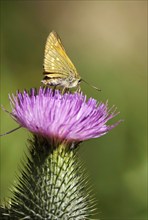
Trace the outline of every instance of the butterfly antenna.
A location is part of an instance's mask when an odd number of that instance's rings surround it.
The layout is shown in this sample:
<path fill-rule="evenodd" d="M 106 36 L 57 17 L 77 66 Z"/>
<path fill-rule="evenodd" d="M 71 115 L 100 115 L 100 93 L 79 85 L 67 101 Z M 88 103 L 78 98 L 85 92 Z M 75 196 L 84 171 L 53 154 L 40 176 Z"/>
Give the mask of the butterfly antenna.
<path fill-rule="evenodd" d="M 81 79 L 81 80 L 91 87 L 98 91 L 100 91 L 102 90 L 90 84 L 86 81 L 83 79 Z"/>
<path fill-rule="evenodd" d="M 23 126 L 20 126 L 16 128 L 7 132 L 3 134 L 0 134 L 0 138 L 2 136 L 4 136 L 13 132 L 21 128 Z"/>

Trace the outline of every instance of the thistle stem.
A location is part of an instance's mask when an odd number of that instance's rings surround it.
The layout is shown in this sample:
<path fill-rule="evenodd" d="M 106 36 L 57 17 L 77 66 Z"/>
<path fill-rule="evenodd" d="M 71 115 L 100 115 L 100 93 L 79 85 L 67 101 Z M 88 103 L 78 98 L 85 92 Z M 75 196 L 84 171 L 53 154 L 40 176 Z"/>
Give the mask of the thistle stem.
<path fill-rule="evenodd" d="M 87 186 L 86 179 L 84 176 L 85 174 L 82 169 L 82 166 L 78 159 L 77 153 L 77 149 L 74 148 L 72 149 L 64 143 L 63 143 L 58 146 L 52 146 L 50 142 L 42 137 L 34 136 L 30 149 L 31 159 L 27 158 L 27 164 L 24 168 L 21 176 L 19 179 L 19 183 L 15 189 L 13 198 L 11 202 L 11 206 L 9 209 L 9 217 L 13 219 L 47 219 L 54 220 L 65 219 L 63 220 L 70 219 L 77 220 L 88 219 L 93 212 L 92 207 L 93 203 L 89 192 L 86 190 Z M 6 211 L 8 214 L 8 210 L 6 207 Z"/>

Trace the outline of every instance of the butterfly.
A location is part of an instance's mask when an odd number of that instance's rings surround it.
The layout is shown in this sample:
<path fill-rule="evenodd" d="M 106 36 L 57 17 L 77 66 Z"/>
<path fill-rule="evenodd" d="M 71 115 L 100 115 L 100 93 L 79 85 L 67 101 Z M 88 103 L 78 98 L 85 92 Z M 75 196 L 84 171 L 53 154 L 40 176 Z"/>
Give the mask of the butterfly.
<path fill-rule="evenodd" d="M 45 46 L 44 59 L 44 65 L 43 63 L 44 73 L 43 71 L 44 77 L 42 81 L 41 81 L 44 85 L 55 86 L 60 86 L 64 88 L 70 88 L 77 87 L 80 83 L 82 79 L 81 78 L 74 65 L 66 53 L 66 52 L 63 46 L 60 38 L 56 32 L 52 31 L 49 35 Z"/>
<path fill-rule="evenodd" d="M 44 77 L 42 81 L 41 81 L 44 85 L 55 86 L 53 87 L 59 86 L 63 87 L 65 89 L 69 88 L 78 87 L 78 91 L 80 91 L 80 82 L 82 81 L 86 83 L 97 90 L 100 91 L 97 87 L 91 85 L 83 79 L 81 78 L 74 65 L 66 53 L 66 52 L 60 38 L 56 32 L 52 31 L 49 35 L 46 42 L 44 56 L 44 61 L 43 65 L 44 71 L 43 73 Z"/>

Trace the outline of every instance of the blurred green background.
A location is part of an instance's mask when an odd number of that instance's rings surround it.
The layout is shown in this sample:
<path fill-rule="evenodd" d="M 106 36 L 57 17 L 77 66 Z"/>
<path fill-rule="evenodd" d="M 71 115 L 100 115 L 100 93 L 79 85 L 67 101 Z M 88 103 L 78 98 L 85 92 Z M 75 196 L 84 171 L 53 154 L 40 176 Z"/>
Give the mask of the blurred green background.
<path fill-rule="evenodd" d="M 146 165 L 147 161 L 146 148 L 146 117 L 147 111 L 146 106 L 147 96 L 146 92 L 147 42 L 147 1 L 11 1 L 1 1 L 1 102 L 7 110 L 11 110 L 8 98 L 8 93 L 14 93 L 17 89 L 22 90 L 40 86 L 40 82 L 42 78 L 42 69 L 44 49 L 47 36 L 51 30 L 57 31 L 61 38 L 67 52 L 79 72 L 84 79 L 98 87 L 103 91 L 97 92 L 88 86 L 82 83 L 82 89 L 87 95 L 103 101 L 109 100 L 109 106 L 115 104 L 121 113 L 111 122 L 118 121 L 121 117 L 125 121 L 106 135 L 100 138 L 87 141 L 81 144 L 80 152 L 80 156 L 86 165 L 94 190 L 95 195 L 98 201 L 98 217 L 105 219 L 120 220 L 143 220 L 147 219 L 146 195 L 147 185 L 147 170 Z M 15 179 L 15 175 L 19 173 L 18 169 L 20 162 L 24 157 L 24 152 L 27 152 L 27 138 L 31 136 L 26 130 L 21 129 L 11 134 L 1 138 L 1 199 L 11 194 L 8 189 Z M 2 111 L 1 114 L 1 134 L 18 126 L 10 117 L 10 116 Z"/>

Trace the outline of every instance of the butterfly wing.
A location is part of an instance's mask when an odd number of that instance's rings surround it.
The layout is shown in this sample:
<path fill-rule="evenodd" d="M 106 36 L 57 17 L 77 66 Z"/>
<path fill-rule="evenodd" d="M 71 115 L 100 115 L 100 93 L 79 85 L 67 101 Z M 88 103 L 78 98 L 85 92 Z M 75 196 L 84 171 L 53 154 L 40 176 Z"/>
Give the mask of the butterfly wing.
<path fill-rule="evenodd" d="M 49 77 L 52 78 L 66 78 L 70 76 L 76 78 L 79 76 L 75 67 L 67 55 L 65 50 L 59 37 L 56 32 L 52 31 L 49 35 L 45 46 L 44 63 L 44 74 Z"/>

